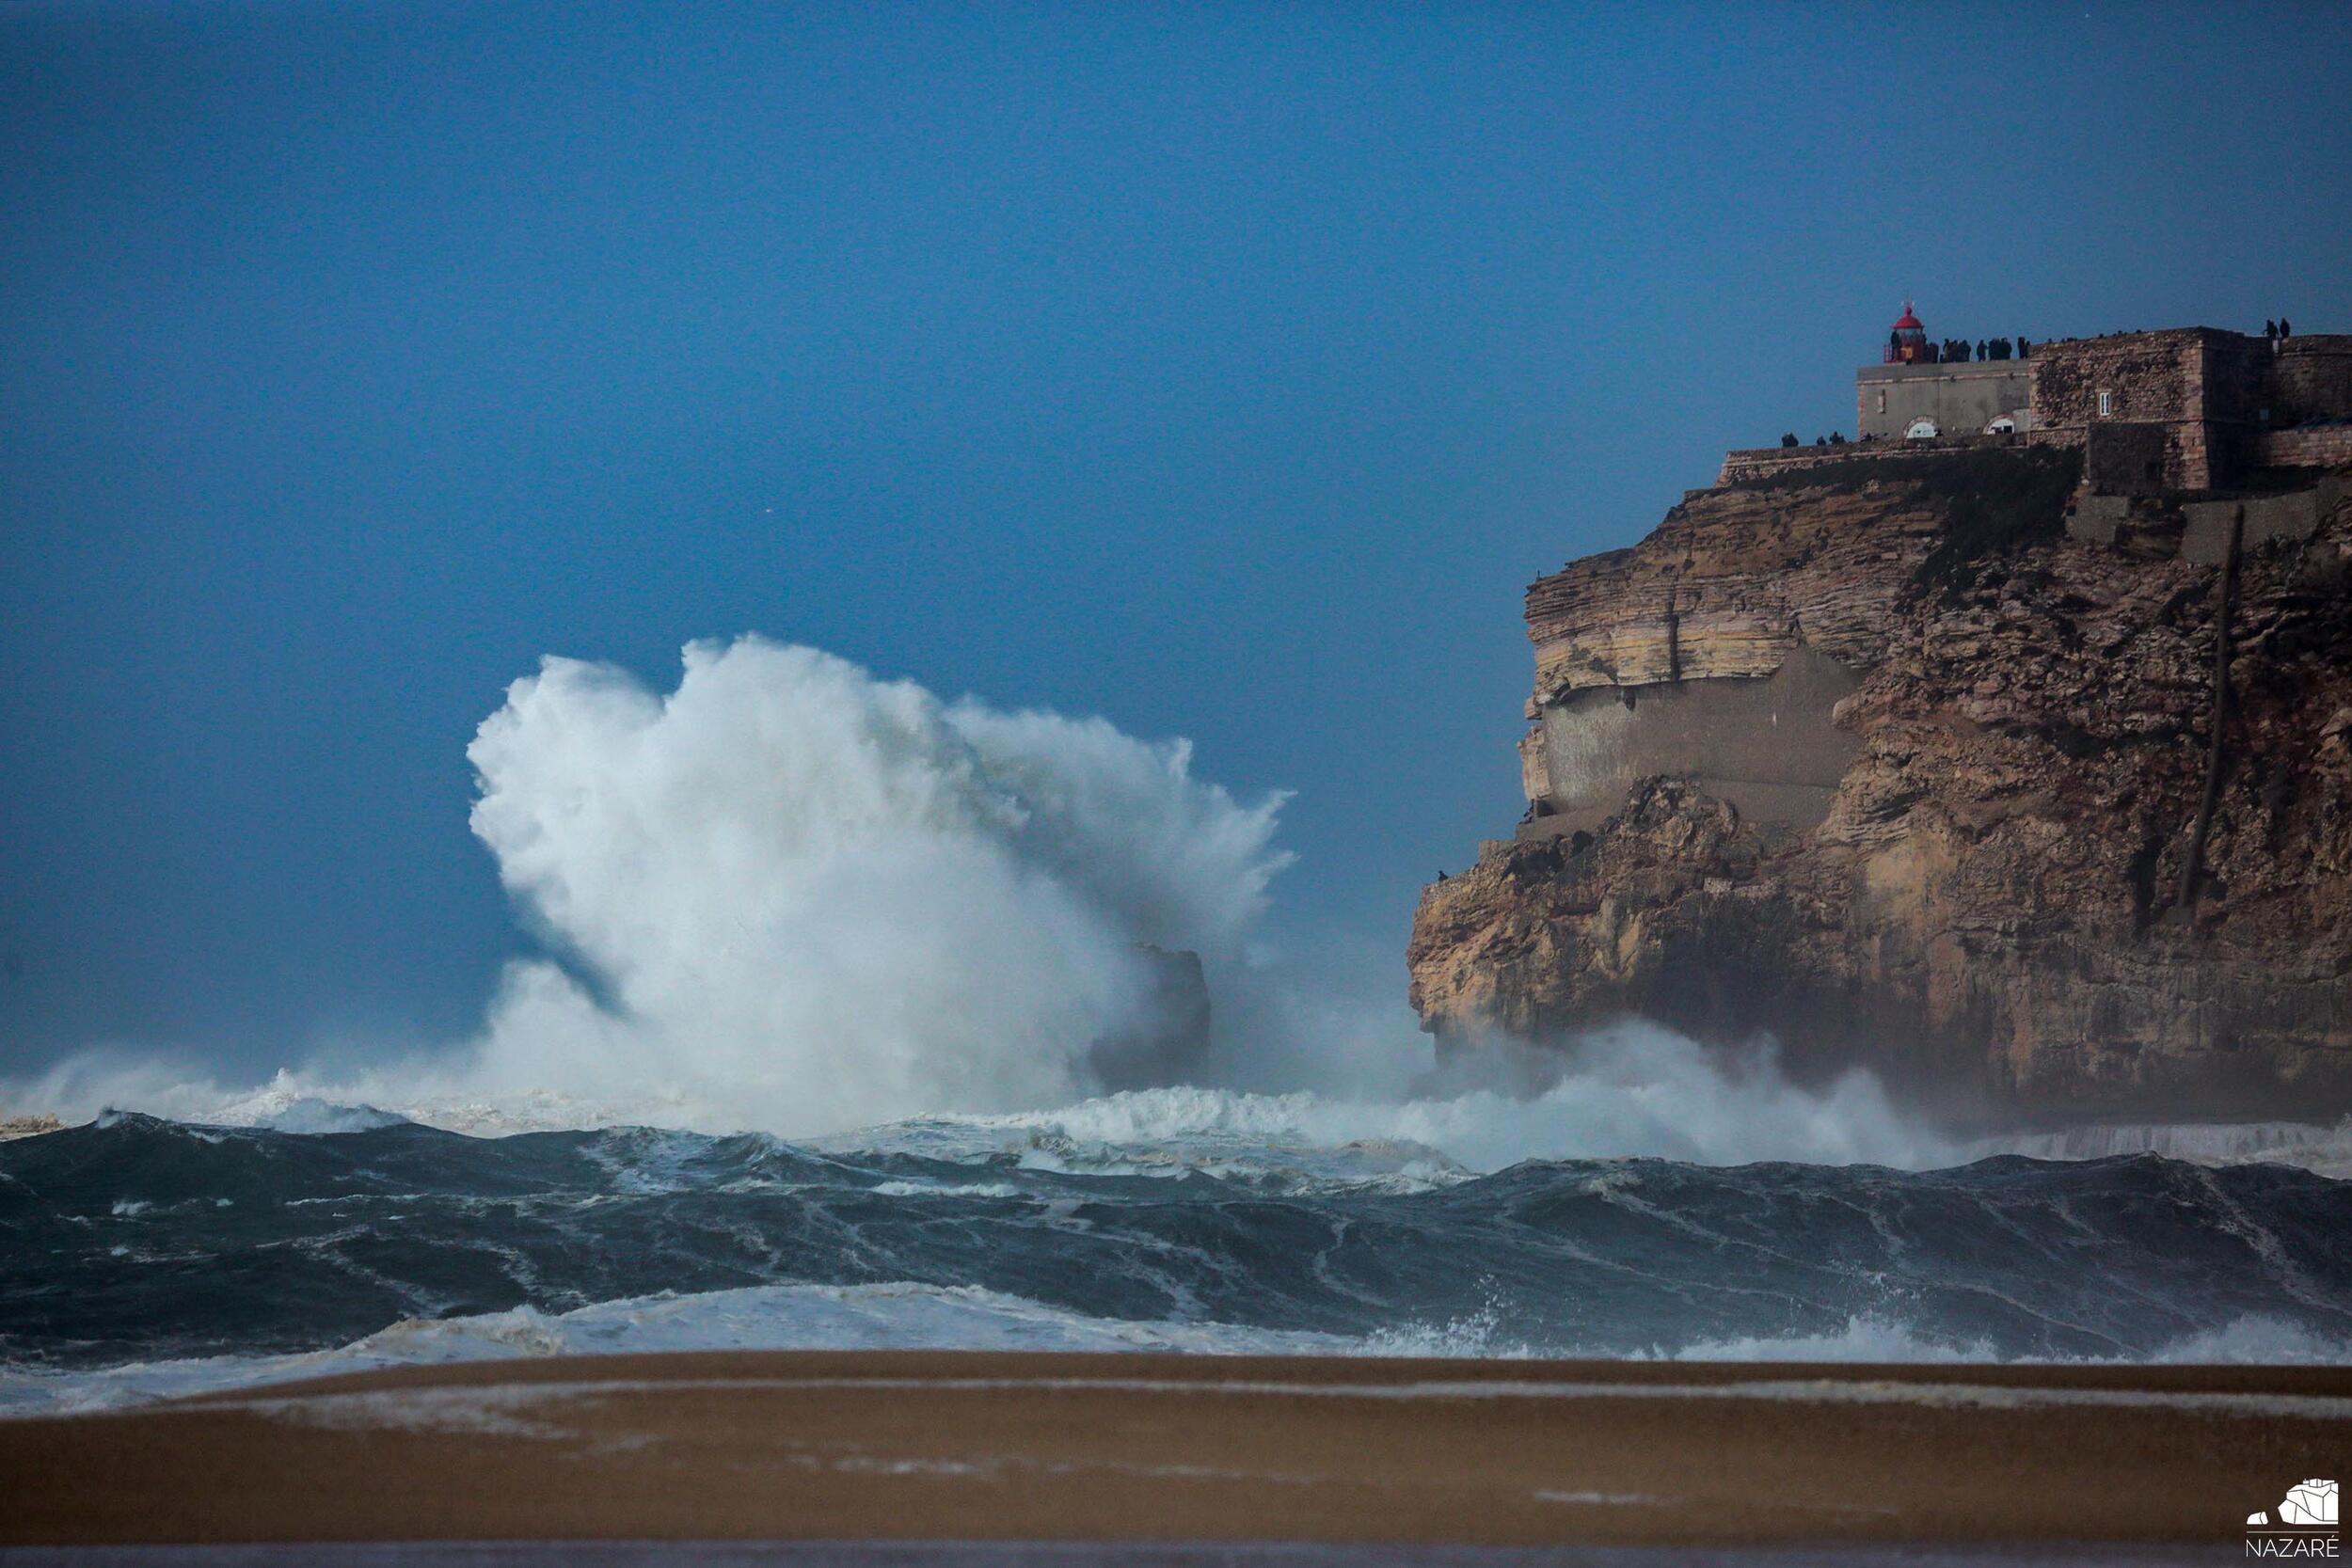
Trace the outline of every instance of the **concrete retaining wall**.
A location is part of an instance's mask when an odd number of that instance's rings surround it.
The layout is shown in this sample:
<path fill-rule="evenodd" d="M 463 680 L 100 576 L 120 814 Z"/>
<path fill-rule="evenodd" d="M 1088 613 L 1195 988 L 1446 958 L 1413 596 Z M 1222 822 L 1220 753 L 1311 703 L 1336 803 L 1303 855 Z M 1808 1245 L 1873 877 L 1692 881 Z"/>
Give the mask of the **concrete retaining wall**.
<path fill-rule="evenodd" d="M 1685 776 L 1753 819 L 1810 828 L 1825 817 L 1835 788 L 1856 752 L 1855 739 L 1831 723 L 1831 709 L 1858 684 L 1845 666 L 1803 645 L 1771 675 L 1760 679 L 1723 678 L 1583 689 L 1541 710 L 1541 766 L 1526 771 L 1549 787 L 1541 804 L 1549 810 L 1529 826 L 1541 833 L 1589 829 L 1615 812 L 1634 781 L 1655 775 Z"/>
<path fill-rule="evenodd" d="M 2216 565 L 2225 558 L 2233 515 L 2242 505 L 2247 515 L 2241 546 L 2249 549 L 2272 539 L 2310 539 L 2336 503 L 2341 491 L 2340 482 L 2330 479 L 2311 489 L 2280 496 L 2188 503 L 2182 508 L 2186 520 L 2180 549 L 2182 559 Z"/>

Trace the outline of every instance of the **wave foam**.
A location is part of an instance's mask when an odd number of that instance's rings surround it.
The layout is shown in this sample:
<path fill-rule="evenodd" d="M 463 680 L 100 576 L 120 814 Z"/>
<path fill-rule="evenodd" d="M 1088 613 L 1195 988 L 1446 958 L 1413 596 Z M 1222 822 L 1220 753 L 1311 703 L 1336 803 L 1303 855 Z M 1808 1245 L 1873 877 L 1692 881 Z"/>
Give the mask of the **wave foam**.
<path fill-rule="evenodd" d="M 1715 1164 L 1780 1160 L 1829 1164 L 1881 1164 L 1914 1169 L 1954 1162 L 1960 1148 L 1892 1106 L 1872 1077 L 1855 1072 L 1818 1091 L 1789 1084 L 1766 1058 L 1728 1058 L 1662 1029 L 1628 1023 L 1586 1037 L 1576 1046 L 1558 1083 L 1525 1098 L 1482 1089 L 1447 1097 L 1382 1101 L 1299 1092 L 1273 1095 L 1190 1085 L 1123 1092 L 1046 1111 L 931 1117 L 820 1139 L 823 1147 L 920 1153 L 934 1158 L 969 1160 L 1010 1153 L 1026 1164 L 1097 1173 L 1170 1174 L 1200 1168 L 1218 1174 L 1287 1174 L 1432 1186 L 1524 1161 L 1646 1156 Z"/>
<path fill-rule="evenodd" d="M 239 1355 L 128 1365 L 87 1372 L 0 1371 L 0 1418 L 71 1413 L 383 1368 L 562 1355 L 723 1350 L 846 1350 L 909 1349 L 1340 1355 L 1503 1359 L 1551 1357 L 1641 1359 L 1571 1345 L 1541 1346 L 1504 1337 L 1492 1308 L 1438 1323 L 1409 1322 L 1359 1336 L 1192 1322 L 1096 1318 L 987 1289 L 901 1283 L 850 1286 L 789 1285 L 613 1301 L 554 1315 L 524 1307 L 467 1318 L 405 1321 L 340 1349 L 289 1355 Z M 1664 1353 L 1670 1360 L 1797 1364 L 1954 1364 L 2001 1361 L 1985 1344 L 1956 1344 L 1883 1319 L 1855 1318 L 1836 1334 L 1695 1341 Z M 2187 1337 L 2144 1359 L 2153 1364 L 2352 1365 L 2352 1346 L 2277 1320 L 2249 1316 L 2215 1332 Z M 2121 1364 L 2114 1358 L 2074 1358 L 2065 1364 Z"/>
<path fill-rule="evenodd" d="M 2263 1163 L 2290 1164 L 2335 1179 L 2352 1179 L 2352 1116 L 2332 1124 L 2275 1121 L 2242 1123 L 2142 1123 L 2097 1125 L 1985 1140 L 1972 1147 L 1972 1154 L 2012 1153 L 2050 1160 L 2083 1160 L 2147 1152 L 2206 1165 Z"/>
<path fill-rule="evenodd" d="M 720 1350 L 821 1350 L 926 1349 L 1192 1352 L 1209 1354 L 1329 1354 L 1353 1349 L 1356 1342 L 1339 1336 L 1213 1323 L 1152 1323 L 1096 1318 L 974 1286 L 890 1283 L 852 1286 L 790 1285 L 619 1300 L 550 1315 L 525 1306 L 502 1312 L 441 1320 L 405 1320 L 340 1349 L 287 1355 L 234 1355 L 127 1365 L 85 1372 L 0 1371 L 0 1415 L 34 1415 L 101 1409 L 168 1398 L 385 1368 L 559 1355 Z"/>

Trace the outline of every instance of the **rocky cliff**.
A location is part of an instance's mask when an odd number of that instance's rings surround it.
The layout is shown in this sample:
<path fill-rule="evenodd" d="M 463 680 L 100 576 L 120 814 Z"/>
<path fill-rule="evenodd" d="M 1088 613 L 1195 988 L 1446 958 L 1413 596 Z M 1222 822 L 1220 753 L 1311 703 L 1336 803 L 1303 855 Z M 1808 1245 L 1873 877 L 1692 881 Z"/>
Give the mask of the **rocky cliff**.
<path fill-rule="evenodd" d="M 1945 1110 L 2038 1117 L 2333 1115 L 2352 1105 L 2352 484 L 2310 472 L 2270 475 L 2249 528 L 2231 499 L 2097 496 L 2077 487 L 2077 453 L 2023 448 L 1889 463 L 1867 457 L 1691 494 L 1640 546 L 1579 562 L 1532 586 L 1526 608 L 1537 672 L 1522 760 L 1531 806 L 1516 838 L 1486 845 L 1475 866 L 1423 892 L 1409 949 L 1413 1003 L 1446 1052 L 1472 1051 L 1493 1031 L 1542 1038 L 1634 1011 L 1719 1043 L 1772 1034 L 1800 1073 L 1861 1062 Z"/>

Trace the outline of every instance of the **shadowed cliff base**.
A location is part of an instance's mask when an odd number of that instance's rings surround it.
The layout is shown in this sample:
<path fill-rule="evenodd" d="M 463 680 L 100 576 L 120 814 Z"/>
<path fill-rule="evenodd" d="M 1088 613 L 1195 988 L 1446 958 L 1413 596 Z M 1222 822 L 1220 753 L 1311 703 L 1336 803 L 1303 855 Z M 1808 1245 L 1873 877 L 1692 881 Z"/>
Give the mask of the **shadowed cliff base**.
<path fill-rule="evenodd" d="M 1866 456 L 1690 494 L 1640 546 L 1575 562 L 1528 592 L 1537 677 L 1521 753 L 1531 808 L 1515 839 L 1486 843 L 1475 866 L 1423 891 L 1410 949 L 1413 1003 L 1448 1054 L 1499 1033 L 1543 1040 L 1638 1013 L 1723 1046 L 1772 1037 L 1800 1078 L 1867 1065 L 1908 1098 L 1964 1121 L 2332 1117 L 2352 1108 L 2352 490 L 2320 472 L 2271 476 L 2262 499 L 2106 492 L 2080 483 L 2077 452 L 2023 447 L 1883 461 Z"/>

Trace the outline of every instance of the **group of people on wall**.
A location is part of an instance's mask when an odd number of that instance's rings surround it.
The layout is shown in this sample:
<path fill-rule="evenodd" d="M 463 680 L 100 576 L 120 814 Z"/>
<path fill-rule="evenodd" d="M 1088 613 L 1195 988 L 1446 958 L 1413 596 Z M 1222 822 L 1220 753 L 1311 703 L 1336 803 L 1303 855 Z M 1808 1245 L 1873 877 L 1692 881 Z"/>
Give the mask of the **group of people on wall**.
<path fill-rule="evenodd" d="M 2033 341 L 2022 336 L 2012 340 L 2001 337 L 1979 341 L 1972 345 L 1964 340 L 1947 340 L 1917 345 L 1919 362 L 2000 361 L 2029 358 Z M 2267 340 L 2283 341 L 2293 336 L 2289 319 L 2281 317 L 2265 321 L 2264 335 Z M 1890 361 L 1899 358 L 1904 345 L 1900 329 L 1890 333 Z M 2108 333 L 2101 337 L 2135 335 Z"/>
<path fill-rule="evenodd" d="M 2021 337 L 2013 341 L 2008 338 L 1997 338 L 1977 341 L 1973 346 L 1964 340 L 1945 340 L 1941 344 L 1931 343 L 1924 345 L 1924 363 L 1953 362 L 2021 359 L 2030 356 L 2031 340 Z M 1899 331 L 1890 334 L 1890 344 L 1899 356 L 1902 346 Z"/>

